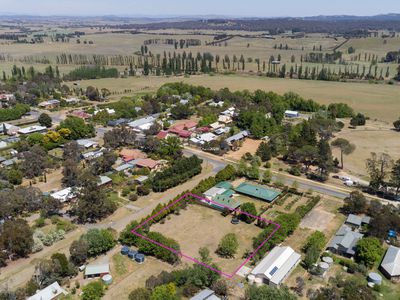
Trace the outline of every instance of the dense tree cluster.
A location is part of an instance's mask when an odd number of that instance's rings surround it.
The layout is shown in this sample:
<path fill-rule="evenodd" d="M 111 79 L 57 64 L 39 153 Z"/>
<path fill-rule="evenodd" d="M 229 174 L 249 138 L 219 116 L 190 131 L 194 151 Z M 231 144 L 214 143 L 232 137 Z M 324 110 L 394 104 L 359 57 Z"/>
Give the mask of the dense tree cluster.
<path fill-rule="evenodd" d="M 29 105 L 25 104 L 19 104 L 19 103 L 14 106 L 15 107 L 8 108 L 4 108 L 0 110 L 0 122 L 8 121 L 18 119 L 20 119 L 22 116 L 30 111 L 30 109 Z"/>
<path fill-rule="evenodd" d="M 98 183 L 97 178 L 89 171 L 82 174 L 79 179 L 79 186 L 80 186 L 78 199 L 73 206 L 72 211 L 77 217 L 79 222 L 94 222 L 105 217 L 114 212 L 116 208 L 116 204 L 112 200 L 108 198 L 104 190 L 98 187 Z"/>
<path fill-rule="evenodd" d="M 71 71 L 67 74 L 64 76 L 64 80 L 74 81 L 79 80 L 97 79 L 102 78 L 117 78 L 119 77 L 119 73 L 118 69 L 114 68 L 110 68 L 106 69 L 105 67 L 97 66 L 83 66 Z"/>
<path fill-rule="evenodd" d="M 70 132 L 70 139 L 75 140 L 83 138 L 92 137 L 96 136 L 95 135 L 95 130 L 92 124 L 86 124 L 85 121 L 80 118 L 76 117 L 67 117 L 65 120 L 61 121 L 59 127 L 58 125 L 57 130 L 64 129 L 68 129 Z"/>
<path fill-rule="evenodd" d="M 201 165 L 203 161 L 196 156 L 193 156 L 188 158 L 184 157 L 174 162 L 172 166 L 164 169 L 156 174 L 153 179 L 152 184 L 153 190 L 156 192 L 160 192 L 164 191 L 181 183 L 186 181 L 196 175 L 200 173 L 202 169 Z"/>

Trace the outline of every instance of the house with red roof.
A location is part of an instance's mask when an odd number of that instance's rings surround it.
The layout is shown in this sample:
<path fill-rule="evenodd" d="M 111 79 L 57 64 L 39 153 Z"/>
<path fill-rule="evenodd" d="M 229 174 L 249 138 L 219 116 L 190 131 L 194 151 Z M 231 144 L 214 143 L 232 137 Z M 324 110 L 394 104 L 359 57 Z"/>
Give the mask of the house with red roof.
<path fill-rule="evenodd" d="M 134 160 L 147 158 L 147 155 L 141 151 L 137 149 L 129 149 L 125 148 L 121 150 L 119 154 L 120 156 L 124 161 L 125 162 L 129 162 Z"/>
<path fill-rule="evenodd" d="M 174 125 L 169 128 L 168 132 L 180 136 L 178 137 L 184 138 L 186 139 L 191 137 L 193 133 L 194 129 L 195 130 L 198 123 L 198 122 L 190 120 L 184 120 L 186 121 L 179 122 L 179 124 Z"/>
<path fill-rule="evenodd" d="M 86 119 L 87 119 L 91 117 L 91 115 L 83 111 L 79 110 L 76 110 L 72 112 L 68 115 L 80 118 L 85 120 Z"/>
<path fill-rule="evenodd" d="M 167 131 L 160 131 L 156 136 L 157 139 L 164 139 L 168 137 L 169 132 Z"/>
<path fill-rule="evenodd" d="M 139 159 L 135 161 L 135 165 L 140 168 L 144 168 L 146 167 L 150 169 L 151 170 L 157 169 L 160 165 L 160 163 L 159 162 L 149 158 L 145 158 L 143 159 Z"/>

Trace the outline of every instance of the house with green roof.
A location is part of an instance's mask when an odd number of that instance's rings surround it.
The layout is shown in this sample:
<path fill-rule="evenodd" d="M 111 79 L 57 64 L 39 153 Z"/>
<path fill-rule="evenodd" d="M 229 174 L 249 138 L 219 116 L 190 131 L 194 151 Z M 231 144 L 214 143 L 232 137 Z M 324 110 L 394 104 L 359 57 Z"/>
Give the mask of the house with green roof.
<path fill-rule="evenodd" d="M 268 202 L 273 202 L 281 193 L 280 191 L 276 191 L 265 187 L 264 186 L 251 184 L 245 182 L 241 184 L 237 187 L 235 189 L 236 192 L 241 194 L 259 199 Z"/>
<path fill-rule="evenodd" d="M 225 190 L 231 189 L 233 188 L 232 184 L 230 182 L 226 181 L 222 181 L 218 183 L 214 186 L 216 187 L 221 188 L 227 189 Z"/>
<path fill-rule="evenodd" d="M 219 210 L 224 210 L 225 208 L 229 208 L 230 210 L 234 210 L 241 206 L 241 202 L 234 199 L 228 196 L 224 195 L 218 195 L 213 198 L 213 201 L 214 203 L 209 204 L 214 208 L 215 208 Z"/>

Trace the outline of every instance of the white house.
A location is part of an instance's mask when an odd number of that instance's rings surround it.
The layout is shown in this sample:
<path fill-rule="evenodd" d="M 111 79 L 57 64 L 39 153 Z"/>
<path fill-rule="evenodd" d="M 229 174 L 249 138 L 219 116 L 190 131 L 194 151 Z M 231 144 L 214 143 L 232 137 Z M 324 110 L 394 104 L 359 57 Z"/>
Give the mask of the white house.
<path fill-rule="evenodd" d="M 205 133 L 203 134 L 199 136 L 198 135 L 198 139 L 204 143 L 206 142 L 210 142 L 216 139 L 218 137 L 215 134 L 211 133 Z"/>
<path fill-rule="evenodd" d="M 26 299 L 29 300 L 52 300 L 57 299 L 62 295 L 68 295 L 67 291 L 66 291 L 62 288 L 60 286 L 56 280 L 54 283 L 41 290 L 38 290 L 35 295 L 34 295 Z"/>
<path fill-rule="evenodd" d="M 301 115 L 298 114 L 300 113 L 296 111 L 286 110 L 284 114 L 286 118 L 297 118 Z"/>
<path fill-rule="evenodd" d="M 22 128 L 18 130 L 18 133 L 23 134 L 29 134 L 37 132 L 43 132 L 47 130 L 47 128 L 43 126 L 35 125 L 34 126 L 26 127 L 27 128 Z"/>
<path fill-rule="evenodd" d="M 142 132 L 149 129 L 155 122 L 156 121 L 156 117 L 154 116 L 149 116 L 142 118 L 129 123 L 128 122 L 128 126 L 137 131 Z"/>
<path fill-rule="evenodd" d="M 73 200 L 75 197 L 76 199 L 76 193 L 74 193 L 71 187 L 69 187 L 64 189 L 50 194 L 51 197 L 55 199 L 60 201 L 62 203 Z"/>
<path fill-rule="evenodd" d="M 87 149 L 90 148 L 98 146 L 98 143 L 95 141 L 87 139 L 82 139 L 75 141 L 79 144 L 78 145 L 83 147 Z"/>
<path fill-rule="evenodd" d="M 271 286 L 279 286 L 297 265 L 301 259 L 301 255 L 297 253 L 290 247 L 281 247 L 277 246 L 266 256 L 259 263 L 251 272 L 250 274 L 256 278 L 262 279 L 263 283 L 267 284 Z"/>

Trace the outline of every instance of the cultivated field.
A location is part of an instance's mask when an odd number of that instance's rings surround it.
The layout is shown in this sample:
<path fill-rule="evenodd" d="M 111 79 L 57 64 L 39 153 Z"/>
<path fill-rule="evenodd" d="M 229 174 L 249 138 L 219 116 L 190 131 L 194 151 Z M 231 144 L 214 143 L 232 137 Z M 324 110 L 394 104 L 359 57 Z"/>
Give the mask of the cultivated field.
<path fill-rule="evenodd" d="M 242 222 L 237 225 L 231 225 L 231 216 L 223 217 L 219 211 L 197 205 L 189 205 L 186 210 L 181 210 L 180 215 L 173 215 L 163 224 L 159 223 L 151 227 L 151 230 L 160 232 L 166 236 L 175 239 L 180 244 L 182 252 L 189 256 L 199 258 L 198 250 L 202 247 L 207 247 L 210 251 L 211 257 L 216 264 L 226 273 L 232 273 L 244 260 L 242 257 L 246 250 L 252 249 L 252 238 L 256 236 L 262 230 L 253 224 L 250 225 Z M 235 233 L 239 242 L 239 247 L 235 258 L 231 259 L 220 258 L 215 252 L 222 237 L 229 233 Z"/>

